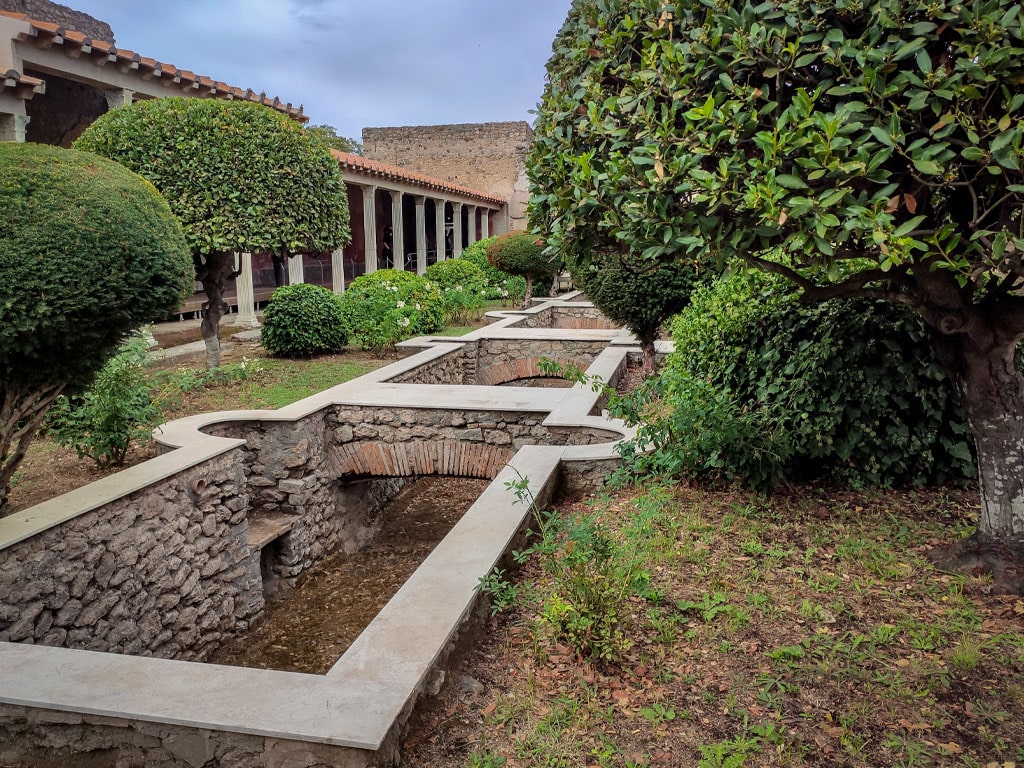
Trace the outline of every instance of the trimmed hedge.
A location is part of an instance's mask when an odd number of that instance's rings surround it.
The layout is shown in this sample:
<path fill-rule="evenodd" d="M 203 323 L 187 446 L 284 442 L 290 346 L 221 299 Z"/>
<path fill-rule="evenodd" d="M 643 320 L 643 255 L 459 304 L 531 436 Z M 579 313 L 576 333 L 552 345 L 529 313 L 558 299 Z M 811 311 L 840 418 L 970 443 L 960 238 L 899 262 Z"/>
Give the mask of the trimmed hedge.
<path fill-rule="evenodd" d="M 970 430 L 946 376 L 927 345 L 920 322 L 911 310 L 891 303 L 862 300 L 803 305 L 779 277 L 743 274 L 725 278 L 711 288 L 694 291 L 690 306 L 672 323 L 676 348 L 653 389 L 664 398 L 662 415 L 643 428 L 643 439 L 652 439 L 656 452 L 636 460 L 649 469 L 690 476 L 739 481 L 763 489 L 785 480 L 834 479 L 857 485 L 898 485 L 967 480 L 976 475 Z"/>
<path fill-rule="evenodd" d="M 278 287 L 271 296 L 264 312 L 261 341 L 267 352 L 273 356 L 295 358 L 310 357 L 341 352 L 349 342 L 349 330 L 338 298 L 329 289 L 311 284 L 297 284 Z"/>
<path fill-rule="evenodd" d="M 442 326 L 445 314 L 445 303 L 440 290 L 425 278 L 412 272 L 390 269 L 385 269 L 357 277 L 340 298 L 343 313 L 352 332 L 354 341 L 364 349 L 382 354 L 393 348 L 399 341 L 413 336 L 437 332 Z"/>

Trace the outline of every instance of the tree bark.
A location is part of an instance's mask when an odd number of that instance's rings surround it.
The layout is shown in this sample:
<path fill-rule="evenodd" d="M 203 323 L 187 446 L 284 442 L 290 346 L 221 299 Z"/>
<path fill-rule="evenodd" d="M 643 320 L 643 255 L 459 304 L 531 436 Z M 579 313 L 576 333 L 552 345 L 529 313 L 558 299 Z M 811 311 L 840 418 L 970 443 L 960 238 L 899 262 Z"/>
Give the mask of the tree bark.
<path fill-rule="evenodd" d="M 202 283 L 207 299 L 203 306 L 203 319 L 201 325 L 202 336 L 206 345 L 206 361 L 207 369 L 219 368 L 221 348 L 219 336 L 219 322 L 229 308 L 223 298 L 228 280 L 237 277 L 241 272 L 234 269 L 234 255 L 229 252 L 219 252 L 196 258 L 197 277 Z"/>
<path fill-rule="evenodd" d="M 53 385 L 31 386 L 11 386 L 3 390 L 0 405 L 0 518 L 10 512 L 7 508 L 10 483 L 50 407 L 65 387 L 66 382 Z"/>
<path fill-rule="evenodd" d="M 964 333 L 946 334 L 930 329 L 931 345 L 949 373 L 968 417 L 977 451 L 981 504 L 977 532 L 969 539 L 933 553 L 930 558 L 942 569 L 991 574 L 996 591 L 1020 593 L 1024 587 L 1024 379 L 1015 362 L 1016 334 L 1000 333 L 998 327 L 972 324 Z"/>
<path fill-rule="evenodd" d="M 532 274 L 527 274 L 525 278 L 526 282 L 526 289 L 524 294 L 524 298 L 521 309 L 526 309 L 530 307 L 532 301 L 533 283 L 533 278 Z"/>

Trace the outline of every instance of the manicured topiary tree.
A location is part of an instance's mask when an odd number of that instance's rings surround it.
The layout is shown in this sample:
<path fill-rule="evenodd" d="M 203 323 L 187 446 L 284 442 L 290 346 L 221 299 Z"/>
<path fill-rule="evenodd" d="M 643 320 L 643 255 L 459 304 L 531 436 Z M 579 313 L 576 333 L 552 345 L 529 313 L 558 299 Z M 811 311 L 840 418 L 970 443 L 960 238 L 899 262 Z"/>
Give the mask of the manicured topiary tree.
<path fill-rule="evenodd" d="M 268 353 L 274 356 L 299 358 L 341 352 L 348 343 L 349 332 L 338 298 L 326 288 L 310 284 L 296 284 L 277 288 L 272 295 L 264 311 L 263 325 L 261 331 L 261 343 Z"/>
<path fill-rule="evenodd" d="M 570 264 L 570 271 L 576 284 L 605 316 L 632 331 L 640 342 L 643 350 L 643 371 L 648 376 L 654 372 L 655 344 L 663 323 L 688 305 L 690 294 L 701 280 L 709 282 L 716 270 L 706 269 L 702 270 L 692 263 L 678 265 L 663 259 L 643 259 L 632 251 L 611 252 L 600 257 L 592 254 L 584 265 Z"/>
<path fill-rule="evenodd" d="M 498 269 L 510 274 L 525 277 L 527 285 L 522 307 L 528 306 L 531 301 L 534 282 L 540 278 L 549 277 L 556 271 L 555 262 L 552 257 L 545 255 L 543 244 L 536 236 L 524 231 L 514 231 L 495 237 L 488 247 L 487 256 L 490 263 Z"/>
<path fill-rule="evenodd" d="M 298 124 L 268 107 L 248 102 L 190 98 L 168 98 L 142 101 L 104 114 L 76 142 L 76 146 L 111 158 L 149 179 L 164 194 L 183 226 L 195 262 L 196 274 L 206 293 L 202 331 L 207 347 L 207 367 L 219 366 L 220 350 L 218 327 L 226 308 L 223 297 L 228 280 L 237 276 L 234 253 L 247 252 L 275 253 L 334 250 L 350 240 L 348 201 L 338 165 L 321 142 L 305 133 Z"/>
<path fill-rule="evenodd" d="M 61 392 L 85 385 L 113 353 L 121 339 L 141 325 L 158 319 L 178 306 L 192 284 L 192 266 L 184 236 L 166 202 L 149 183 L 115 163 L 87 153 L 32 144 L 0 143 L 0 350 L 0 514 L 6 505 L 9 483 L 50 405 Z"/>
<path fill-rule="evenodd" d="M 576 0 L 554 46 L 528 166 L 535 187 L 534 216 L 549 234 L 548 247 L 584 257 L 589 239 L 621 241 L 648 257 L 714 254 L 786 276 L 812 301 L 840 297 L 877 298 L 904 304 L 916 310 L 968 413 L 979 457 L 982 509 L 975 539 L 945 564 L 962 564 L 1024 562 L 1024 377 L 1014 363 L 1017 345 L 1024 335 L 1024 172 L 1024 38 L 1020 0 L 963 3 L 950 0 L 877 0 L 821 6 L 790 0 L 720 4 L 694 0 L 658 4 L 624 0 Z"/>

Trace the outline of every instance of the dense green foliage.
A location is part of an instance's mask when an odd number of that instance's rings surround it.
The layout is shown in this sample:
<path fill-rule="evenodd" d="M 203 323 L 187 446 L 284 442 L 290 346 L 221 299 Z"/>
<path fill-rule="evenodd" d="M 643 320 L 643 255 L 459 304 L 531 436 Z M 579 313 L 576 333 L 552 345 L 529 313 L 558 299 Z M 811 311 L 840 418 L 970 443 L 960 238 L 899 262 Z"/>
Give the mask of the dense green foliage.
<path fill-rule="evenodd" d="M 76 146 L 109 157 L 149 179 L 161 191 L 182 223 L 191 250 L 198 254 L 232 251 L 268 252 L 329 251 L 348 243 L 350 236 L 347 198 L 339 167 L 322 143 L 307 136 L 300 125 L 268 107 L 249 102 L 190 98 L 166 98 L 140 101 L 100 116 L 76 142 Z"/>
<path fill-rule="evenodd" d="M 484 300 L 500 300 L 508 304 L 518 304 L 522 302 L 526 291 L 526 279 L 520 276 L 513 275 L 498 269 L 491 264 L 487 256 L 488 249 L 497 236 L 493 236 L 475 242 L 464 249 L 460 258 L 475 264 L 482 270 L 485 276 L 485 286 L 483 290 Z"/>
<path fill-rule="evenodd" d="M 547 233 L 548 249 L 574 261 L 618 244 L 648 258 L 740 260 L 788 278 L 808 300 L 872 298 L 909 305 L 928 325 L 927 337 L 969 415 L 981 470 L 982 507 L 975 544 L 1016 549 L 1024 561 L 1024 491 L 1017 479 L 1024 471 L 1024 378 L 1013 361 L 1024 332 L 1024 16 L 1020 0 L 873 0 L 821 6 L 797 0 L 721 2 L 717 0 L 576 0 L 553 46 L 528 164 L 533 190 L 532 226 Z"/>
<path fill-rule="evenodd" d="M 650 423 L 642 428 L 642 440 L 653 439 L 656 449 L 651 455 L 635 457 L 641 468 L 670 474 L 739 481 L 764 489 L 781 481 L 832 478 L 859 484 L 895 485 L 964 480 L 976 475 L 968 426 L 945 375 L 925 341 L 919 320 L 911 310 L 888 303 L 861 299 L 807 306 L 799 303 L 791 287 L 782 278 L 739 273 L 693 293 L 692 304 L 672 323 L 676 348 L 651 390 L 665 400 Z"/>
<path fill-rule="evenodd" d="M 147 348 L 141 337 L 135 336 L 121 346 L 116 355 L 107 362 L 88 389 L 77 395 L 59 397 L 47 417 L 47 432 L 58 444 L 74 448 L 80 458 L 89 457 L 100 467 L 123 466 L 132 443 L 147 441 L 153 429 L 163 420 L 161 410 L 153 399 L 146 374 Z"/>
<path fill-rule="evenodd" d="M 381 354 L 393 348 L 395 344 L 409 337 L 436 332 L 442 327 L 445 313 L 445 302 L 440 290 L 423 277 L 412 272 L 386 269 L 357 277 L 340 298 L 344 316 L 352 332 L 353 340 L 363 348 Z"/>
<path fill-rule="evenodd" d="M 320 286 L 302 283 L 276 288 L 265 308 L 260 342 L 270 355 L 278 357 L 306 357 L 341 352 L 348 343 L 349 331 L 338 298 L 329 290 Z"/>
<path fill-rule="evenodd" d="M 660 260 L 645 260 L 630 252 L 609 254 L 600 259 L 592 257 L 587 265 L 577 268 L 570 263 L 570 271 L 577 287 L 611 320 L 629 329 L 636 335 L 642 346 L 653 354 L 653 345 L 664 322 L 687 306 L 691 293 L 701 280 L 706 282 L 713 278 L 714 272 L 710 270 L 700 271 L 691 264 L 678 264 Z"/>
<path fill-rule="evenodd" d="M 525 278 L 527 285 L 524 302 L 529 302 L 534 285 L 543 281 L 550 292 L 550 279 L 559 268 L 558 261 L 545 254 L 542 242 L 530 233 L 522 231 L 512 231 L 496 237 L 487 245 L 487 258 L 494 267 L 507 273 Z"/>
<path fill-rule="evenodd" d="M 7 414 L 0 424 L 0 509 L 4 506 L 8 482 L 50 404 L 63 389 L 85 385 L 130 331 L 175 309 L 191 286 L 192 268 L 182 230 L 154 186 L 118 165 L 88 153 L 31 144 L 0 143 L 0 321 L 0 412 Z"/>
<path fill-rule="evenodd" d="M 128 332 L 175 309 L 191 285 L 191 264 L 180 227 L 153 186 L 116 164 L 86 153 L 32 144 L 0 143 L 0 275 L 0 382 L 83 384 L 99 369 Z"/>
<path fill-rule="evenodd" d="M 466 322 L 483 307 L 486 278 L 479 266 L 468 260 L 460 258 L 441 261 L 427 267 L 424 277 L 439 288 L 445 301 L 445 322 L 458 324 Z"/>

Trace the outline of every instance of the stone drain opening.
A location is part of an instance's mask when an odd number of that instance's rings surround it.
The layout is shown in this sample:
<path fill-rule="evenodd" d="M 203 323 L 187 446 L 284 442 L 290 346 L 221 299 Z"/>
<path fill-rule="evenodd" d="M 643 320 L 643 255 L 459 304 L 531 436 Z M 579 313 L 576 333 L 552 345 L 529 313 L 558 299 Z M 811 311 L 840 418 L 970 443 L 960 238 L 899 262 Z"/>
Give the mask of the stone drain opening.
<path fill-rule="evenodd" d="M 410 481 L 393 499 L 375 513 L 380 529 L 368 543 L 352 552 L 338 551 L 298 578 L 293 589 L 281 589 L 281 581 L 273 576 L 273 564 L 265 572 L 265 587 L 274 597 L 261 621 L 246 633 L 221 647 L 208 661 L 221 664 L 324 675 L 469 507 L 488 484 L 487 480 L 447 476 L 427 476 Z M 283 547 L 286 531 L 264 545 L 264 559 L 273 561 L 273 549 Z"/>

